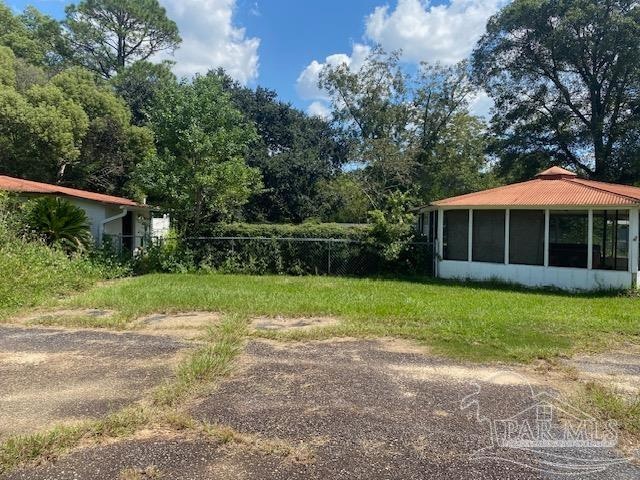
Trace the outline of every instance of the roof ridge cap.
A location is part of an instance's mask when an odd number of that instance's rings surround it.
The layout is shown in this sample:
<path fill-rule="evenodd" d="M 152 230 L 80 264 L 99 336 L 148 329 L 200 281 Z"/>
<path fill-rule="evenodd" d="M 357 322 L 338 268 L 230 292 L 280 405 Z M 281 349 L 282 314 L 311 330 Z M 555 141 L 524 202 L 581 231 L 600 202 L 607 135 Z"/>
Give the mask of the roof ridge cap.
<path fill-rule="evenodd" d="M 469 193 L 445 198 L 431 202 L 430 205 L 434 205 L 440 202 L 453 199 L 459 199 L 483 193 L 496 191 L 520 185 L 527 183 L 539 182 L 544 180 L 537 178 L 531 179 L 520 182 L 498 186 L 484 190 Z"/>
<path fill-rule="evenodd" d="M 631 196 L 619 193 L 592 185 L 586 183 L 582 183 L 581 180 L 584 181 L 600 183 L 607 183 L 605 182 L 599 182 L 586 179 L 576 178 L 561 178 L 560 180 L 569 182 L 584 186 L 584 187 L 603 192 L 621 197 L 623 197 L 633 201 L 640 204 L 640 197 L 631 197 Z"/>

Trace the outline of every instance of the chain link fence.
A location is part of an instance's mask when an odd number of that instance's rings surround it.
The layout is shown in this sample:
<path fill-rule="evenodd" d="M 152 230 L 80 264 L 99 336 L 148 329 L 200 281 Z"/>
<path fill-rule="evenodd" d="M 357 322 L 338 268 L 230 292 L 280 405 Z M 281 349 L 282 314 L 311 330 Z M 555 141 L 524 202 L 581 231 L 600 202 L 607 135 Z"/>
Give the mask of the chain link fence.
<path fill-rule="evenodd" d="M 389 273 L 419 275 L 433 275 L 433 252 L 431 243 L 418 241 L 411 243 L 398 259 L 390 261 L 384 258 L 380 247 L 373 243 L 357 240 L 328 238 L 222 237 L 190 237 L 177 240 L 137 237 L 130 240 L 122 236 L 111 236 L 108 241 L 120 253 L 126 253 L 128 245 L 137 245 L 133 252 L 136 257 L 163 255 L 179 255 L 173 263 L 192 265 L 196 268 L 202 268 L 229 273 L 307 275 L 363 276 Z M 159 258 L 159 262 L 166 264 L 168 259 Z"/>

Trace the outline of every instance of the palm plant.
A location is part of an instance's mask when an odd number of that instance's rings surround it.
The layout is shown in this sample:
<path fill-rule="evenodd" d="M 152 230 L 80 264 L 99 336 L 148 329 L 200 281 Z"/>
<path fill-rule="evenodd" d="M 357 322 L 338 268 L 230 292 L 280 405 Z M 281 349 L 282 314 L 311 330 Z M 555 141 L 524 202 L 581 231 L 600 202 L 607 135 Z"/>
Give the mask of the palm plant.
<path fill-rule="evenodd" d="M 66 199 L 46 197 L 32 200 L 27 207 L 26 222 L 31 231 L 42 238 L 48 245 L 61 247 L 68 253 L 83 251 L 90 245 L 92 240 L 89 221 L 84 211 Z"/>

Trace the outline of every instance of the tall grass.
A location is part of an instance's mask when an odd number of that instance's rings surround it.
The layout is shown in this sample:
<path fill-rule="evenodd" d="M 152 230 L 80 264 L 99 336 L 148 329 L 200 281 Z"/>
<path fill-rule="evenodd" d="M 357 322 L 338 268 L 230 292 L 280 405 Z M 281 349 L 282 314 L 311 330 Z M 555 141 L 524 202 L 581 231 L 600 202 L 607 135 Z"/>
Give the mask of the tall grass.
<path fill-rule="evenodd" d="M 16 206 L 8 200 L 6 196 L 0 196 L 0 321 L 23 308 L 35 306 L 59 295 L 91 285 L 106 273 L 104 268 L 86 257 L 70 257 L 60 250 L 51 248 L 39 241 L 20 236 L 19 232 L 21 227 L 15 213 Z"/>
<path fill-rule="evenodd" d="M 640 316 L 637 298 L 611 293 L 574 295 L 560 292 L 532 291 L 499 285 L 465 284 L 435 280 L 407 280 L 233 275 L 156 274 L 133 278 L 92 289 L 60 304 L 65 306 L 114 310 L 121 323 L 155 312 L 213 311 L 244 316 L 333 316 L 342 320 L 337 326 L 274 336 L 300 340 L 338 336 L 376 337 L 390 336 L 414 339 L 436 348 L 443 353 L 476 360 L 496 359 L 525 361 L 569 354 L 579 350 L 602 349 L 624 342 L 640 342 Z"/>

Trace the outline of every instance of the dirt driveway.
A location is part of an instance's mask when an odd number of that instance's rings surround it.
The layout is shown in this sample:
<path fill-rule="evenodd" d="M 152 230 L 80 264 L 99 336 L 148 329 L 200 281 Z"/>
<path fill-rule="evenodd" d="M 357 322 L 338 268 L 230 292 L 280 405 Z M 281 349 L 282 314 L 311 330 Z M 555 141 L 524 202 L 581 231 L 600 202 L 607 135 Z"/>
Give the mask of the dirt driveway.
<path fill-rule="evenodd" d="M 190 345 L 169 337 L 100 331 L 0 326 L 0 440 L 12 434 L 36 432 L 52 425 L 91 418 L 98 418 L 142 398 L 156 385 L 171 375 L 182 350 Z"/>
<path fill-rule="evenodd" d="M 522 375 L 525 371 L 468 365 L 434 358 L 404 342 L 380 340 L 362 341 L 349 340 L 283 344 L 264 341 L 250 341 L 233 376 L 220 384 L 215 391 L 187 406 L 188 412 L 203 422 L 228 426 L 253 441 L 224 443 L 187 432 L 147 431 L 133 439 L 78 450 L 52 464 L 13 472 L 7 479 L 132 479 L 155 478 L 182 479 L 492 479 L 569 478 L 563 474 L 573 472 L 575 478 L 602 479 L 640 479 L 640 468 L 625 461 L 612 449 L 536 452 L 525 448 L 493 449 L 488 419 L 506 419 L 514 415 L 534 416 L 540 398 L 531 396 L 550 389 L 543 378 Z M 593 469 L 596 456 L 600 463 L 612 462 L 605 470 Z M 552 429 L 560 428 L 558 420 L 553 418 Z M 566 457 L 573 459 L 567 468 Z"/>

